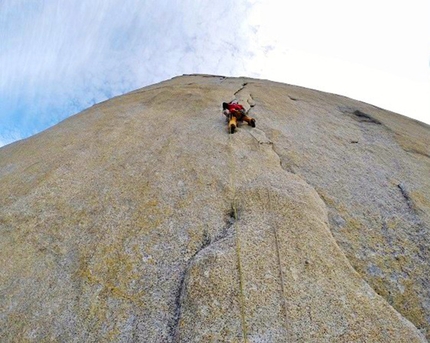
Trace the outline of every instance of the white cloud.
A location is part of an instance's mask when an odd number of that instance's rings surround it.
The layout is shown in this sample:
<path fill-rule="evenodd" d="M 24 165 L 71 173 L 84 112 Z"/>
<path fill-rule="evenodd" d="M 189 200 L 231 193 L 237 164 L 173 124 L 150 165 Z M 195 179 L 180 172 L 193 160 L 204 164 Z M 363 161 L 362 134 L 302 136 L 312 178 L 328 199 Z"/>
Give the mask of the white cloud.
<path fill-rule="evenodd" d="M 266 78 L 342 94 L 378 105 L 408 115 L 428 110 L 426 92 L 430 84 L 429 69 L 430 39 L 430 3 L 425 0 L 412 0 L 406 5 L 404 1 L 392 0 L 369 1 L 314 0 L 292 1 L 260 0 L 222 0 L 215 2 L 191 0 L 176 1 L 164 0 L 95 0 L 83 2 L 4 0 L 0 4 L 0 102 L 0 138 L 13 132 L 20 132 L 19 137 L 32 134 L 94 103 L 122 93 L 184 73 L 206 73 L 233 76 L 246 75 Z M 415 108 L 400 103 L 402 98 L 415 104 Z M 394 94 L 398 105 L 388 100 Z"/>
<path fill-rule="evenodd" d="M 371 0 L 352 1 L 330 0 L 323 1 L 306 0 L 282 7 L 274 0 L 261 1 L 254 7 L 249 20 L 256 29 L 255 45 L 271 49 L 258 49 L 254 58 L 248 61 L 248 69 L 252 71 L 252 75 L 340 94 L 360 100 L 430 123 L 430 71 L 429 67 L 430 47 L 430 2 L 423 0 L 405 1 Z"/>
<path fill-rule="evenodd" d="M 7 100 L 9 109 L 26 107 L 22 111 L 0 113 L 4 125 L 11 127 L 22 124 L 28 126 L 27 133 L 34 129 L 48 126 L 81 109 L 110 97 L 183 73 L 215 73 L 233 75 L 245 73 L 241 59 L 248 46 L 241 22 L 245 18 L 248 6 L 246 1 L 223 0 L 216 3 L 189 1 L 176 2 L 171 1 L 93 0 L 89 2 L 63 2 L 52 0 L 34 3 L 6 0 L 0 4 L 0 27 L 2 46 L 0 53 L 0 90 Z M 0 134 L 8 129 L 0 129 Z"/>

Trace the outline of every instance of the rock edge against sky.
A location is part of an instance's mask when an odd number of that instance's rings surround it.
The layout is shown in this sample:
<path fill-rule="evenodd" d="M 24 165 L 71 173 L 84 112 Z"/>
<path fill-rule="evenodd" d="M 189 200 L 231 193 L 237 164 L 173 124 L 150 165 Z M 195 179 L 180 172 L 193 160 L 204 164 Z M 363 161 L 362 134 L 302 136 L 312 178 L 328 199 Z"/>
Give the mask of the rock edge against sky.
<path fill-rule="evenodd" d="M 94 106 L 37 135 L 0 149 L 1 304 L 1 340 L 6 342 L 31 341 L 263 342 L 334 341 L 425 342 L 430 334 L 430 234 L 430 126 L 370 105 L 340 96 L 264 80 L 189 74 L 120 96 Z M 256 129 L 242 124 L 234 135 L 228 135 L 220 103 L 237 98 L 257 121 Z"/>

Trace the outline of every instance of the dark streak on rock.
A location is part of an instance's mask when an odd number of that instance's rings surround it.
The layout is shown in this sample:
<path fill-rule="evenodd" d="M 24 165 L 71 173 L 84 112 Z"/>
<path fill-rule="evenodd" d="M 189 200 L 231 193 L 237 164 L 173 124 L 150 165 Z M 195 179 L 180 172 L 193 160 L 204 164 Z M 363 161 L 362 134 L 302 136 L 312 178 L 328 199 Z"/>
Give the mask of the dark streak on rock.
<path fill-rule="evenodd" d="M 419 155 L 429 158 L 430 158 L 430 154 L 428 154 L 412 149 L 404 149 L 405 152 Z"/>
<path fill-rule="evenodd" d="M 228 215 L 229 219 L 227 221 L 227 225 L 232 225 L 236 219 L 236 209 L 235 211 L 233 204 L 228 212 Z"/>
<path fill-rule="evenodd" d="M 188 263 L 185 269 L 181 274 L 180 279 L 179 286 L 175 294 L 174 310 L 174 314 L 172 319 L 168 324 L 169 335 L 171 338 L 171 342 L 176 342 L 177 340 L 178 329 L 178 325 L 181 313 L 182 299 L 185 286 L 185 279 L 187 275 L 190 264 L 192 257 L 188 262 Z"/>
<path fill-rule="evenodd" d="M 244 89 L 248 83 L 246 82 L 242 84 L 241 88 L 234 93 L 235 96 L 237 94 Z"/>
<path fill-rule="evenodd" d="M 235 217 L 236 214 L 232 206 L 232 208 L 228 210 L 225 220 L 225 224 L 221 231 L 211 240 L 209 245 L 214 244 L 224 239 L 233 235 L 233 231 L 231 229 L 234 224 L 237 220 Z"/>
<path fill-rule="evenodd" d="M 374 123 L 380 125 L 381 123 L 381 122 L 375 119 L 369 115 L 359 110 L 355 110 L 352 114 L 353 114 L 359 118 L 359 121 L 365 122 L 369 122 Z"/>
<path fill-rule="evenodd" d="M 288 96 L 290 100 L 295 101 L 299 100 L 298 99 L 290 96 Z"/>
<path fill-rule="evenodd" d="M 203 231 L 202 244 L 200 248 L 193 257 L 200 251 L 202 250 L 211 244 L 211 239 L 209 234 L 207 230 L 206 229 Z"/>
<path fill-rule="evenodd" d="M 345 114 L 354 115 L 354 118 L 360 122 L 378 124 L 376 125 L 381 125 L 382 123 L 378 120 L 374 118 L 370 115 L 366 113 L 356 109 L 354 110 L 350 108 L 346 107 L 339 107 L 340 111 Z"/>
<path fill-rule="evenodd" d="M 396 186 L 400 189 L 402 195 L 406 201 L 407 205 L 408 205 L 409 209 L 414 210 L 412 199 L 410 198 L 409 193 L 403 183 L 401 183 Z"/>
<path fill-rule="evenodd" d="M 202 245 L 198 251 L 189 259 L 185 268 L 180 276 L 179 285 L 178 289 L 175 293 L 174 312 L 173 317 L 168 324 L 169 334 L 172 343 L 178 341 L 177 337 L 179 332 L 179 328 L 178 326 L 181 315 L 182 310 L 183 296 L 185 288 L 186 283 L 185 281 L 189 271 L 190 266 L 191 266 L 193 261 L 198 253 L 210 245 L 210 240 L 208 241 L 204 234 Z"/>

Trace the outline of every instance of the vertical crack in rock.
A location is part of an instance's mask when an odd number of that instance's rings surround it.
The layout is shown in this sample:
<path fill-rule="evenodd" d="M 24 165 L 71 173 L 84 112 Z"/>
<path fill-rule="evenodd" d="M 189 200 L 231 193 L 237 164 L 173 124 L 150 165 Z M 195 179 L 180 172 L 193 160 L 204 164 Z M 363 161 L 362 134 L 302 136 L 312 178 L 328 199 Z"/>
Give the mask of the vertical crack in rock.
<path fill-rule="evenodd" d="M 285 319 L 284 323 L 287 325 L 288 324 L 287 309 L 287 302 L 284 296 L 285 293 L 284 288 L 284 277 L 282 269 L 281 259 L 278 239 L 278 235 L 274 227 L 273 231 L 275 238 L 275 245 L 278 262 L 279 268 L 279 275 L 281 282 L 282 300 L 282 304 L 284 312 Z M 403 185 L 399 184 L 398 186 L 406 200 L 411 209 L 412 204 L 411 200 Z M 283 166 L 281 157 L 275 148 L 273 143 L 269 140 L 271 146 L 273 151 L 279 158 L 280 166 L 285 172 L 291 172 Z M 301 178 L 305 183 L 309 185 L 318 195 L 321 200 L 327 208 L 329 207 L 324 198 L 312 185 L 308 183 L 306 179 Z M 309 317 L 312 322 L 312 314 L 309 310 Z M 270 197 L 270 191 L 268 195 L 269 199 L 269 207 L 271 202 Z M 351 267 L 355 270 L 351 263 L 349 263 Z M 363 282 L 368 283 L 362 278 Z M 330 233 L 332 231 L 328 227 Z M 255 137 L 257 140 L 261 144 L 259 140 Z M 289 331 L 286 327 L 287 333 Z M 265 135 L 264 131 L 261 132 Z M 400 317 L 402 315 L 399 313 Z"/>
<path fill-rule="evenodd" d="M 176 292 L 175 296 L 174 309 L 174 313 L 173 317 L 171 321 L 168 325 L 169 329 L 169 334 L 172 343 L 177 341 L 177 337 L 179 330 L 178 326 L 181 314 L 182 308 L 183 296 L 185 288 L 185 281 L 189 271 L 189 269 L 196 256 L 204 249 L 210 245 L 210 241 L 208 238 L 206 231 L 203 236 L 202 243 L 200 247 L 195 253 L 187 262 L 186 266 L 180 276 L 179 286 Z"/>
<path fill-rule="evenodd" d="M 240 88 L 234 93 L 234 97 L 235 96 L 245 88 L 248 83 L 249 82 L 246 82 L 242 84 L 241 88 Z"/>
<path fill-rule="evenodd" d="M 415 207 L 412 199 L 406 187 L 403 183 L 399 183 L 397 186 L 406 202 L 408 207 L 411 211 L 416 212 L 416 208 Z M 307 182 L 307 180 L 302 178 L 302 180 L 308 184 L 312 188 L 313 188 L 327 209 L 330 207 L 327 202 L 323 195 L 318 192 L 317 189 Z M 278 157 L 280 161 L 281 168 L 287 172 L 291 171 L 287 169 L 281 164 L 283 163 L 279 154 L 276 150 L 272 142 L 272 148 L 275 153 Z M 421 253 L 420 256 L 423 256 L 425 251 L 429 249 L 422 244 L 418 246 Z M 367 284 L 369 288 L 374 289 L 375 293 L 379 294 L 369 283 L 363 276 L 361 278 L 365 284 Z M 356 271 L 358 275 L 362 274 L 352 265 L 344 252 L 345 257 L 349 262 L 350 267 Z M 396 311 L 400 317 L 405 318 L 403 314 L 399 312 L 396 308 L 392 307 L 394 311 Z M 285 309 L 286 311 L 286 299 L 283 298 Z M 375 124 L 381 124 L 385 127 L 381 122 L 377 121 L 376 120 Z M 333 236 L 330 226 L 328 228 L 330 232 Z M 425 263 L 426 259 L 422 257 L 423 263 Z M 310 312 L 309 313 L 310 318 L 312 322 L 312 316 Z M 422 226 L 422 223 L 419 223 L 419 226 Z M 337 240 L 333 237 L 333 238 L 337 243 Z M 283 278 L 282 273 L 280 278 Z M 344 250 L 340 248 L 341 252 Z M 418 330 L 420 329 L 414 325 Z M 280 257 L 278 254 L 278 260 Z"/>
<path fill-rule="evenodd" d="M 280 248 L 279 239 L 277 229 L 275 225 L 271 225 L 275 243 L 275 250 L 278 268 L 278 272 L 280 283 L 280 294 L 282 305 L 282 310 L 284 318 L 283 324 L 286 332 L 289 332 L 288 328 L 287 301 L 285 297 L 285 284 L 284 273 L 282 269 L 282 262 Z M 251 136 L 257 141 L 259 145 L 270 145 L 272 148 L 272 150 L 276 155 L 278 157 L 281 169 L 287 172 L 290 172 L 284 168 L 280 156 L 275 149 L 272 141 L 268 138 L 263 130 L 259 129 L 250 131 Z M 270 189 L 271 188 L 267 187 L 268 193 L 268 208 L 272 208 L 272 203 Z M 240 251 L 238 251 L 238 257 L 240 257 Z M 238 233 L 236 237 L 239 237 Z"/>
<path fill-rule="evenodd" d="M 245 343 L 247 343 L 247 330 L 245 316 L 245 306 L 244 285 L 242 267 L 241 254 L 240 237 L 239 233 L 238 226 L 235 226 L 235 232 L 236 240 L 235 238 L 237 262 L 237 267 L 239 278 L 239 296 L 240 310 L 242 333 Z M 230 179 L 231 199 L 231 203 L 230 216 L 234 223 L 238 220 L 238 207 L 236 193 L 236 181 L 235 183 L 236 168 L 233 153 L 234 146 L 232 142 L 232 135 L 229 135 L 228 140 L 228 166 Z M 239 93 L 248 83 L 244 83 L 241 88 L 235 94 Z"/>
<path fill-rule="evenodd" d="M 279 158 L 280 167 L 286 172 L 296 175 L 302 179 L 303 179 L 293 168 L 285 164 L 282 159 L 280 155 L 277 151 L 275 146 L 272 142 L 272 148 L 276 155 L 277 154 Z"/>
<path fill-rule="evenodd" d="M 284 288 L 285 283 L 284 274 L 282 268 L 282 262 L 279 243 L 278 233 L 275 225 L 271 225 L 273 228 L 273 233 L 275 241 L 275 247 L 278 267 L 279 277 L 281 284 L 281 292 L 282 306 L 284 318 L 284 324 L 286 332 L 290 332 L 287 327 L 288 322 L 287 307 L 287 301 L 285 297 L 285 286 Z M 257 139 L 260 144 L 267 144 L 271 146 L 273 151 L 276 155 L 278 157 L 281 169 L 287 172 L 291 172 L 285 168 L 282 164 L 282 160 L 279 154 L 276 150 L 273 143 L 266 135 L 264 131 L 262 131 L 267 140 L 267 141 L 262 142 Z M 269 189 L 268 187 L 268 204 L 269 208 L 272 208 L 272 202 Z"/>
<path fill-rule="evenodd" d="M 275 241 L 275 247 L 279 274 L 279 278 L 281 283 L 281 296 L 282 306 L 284 318 L 284 327 L 287 333 L 288 332 L 289 332 L 287 325 L 288 321 L 287 308 L 287 302 L 285 297 L 286 291 L 285 293 L 284 280 L 284 274 L 282 268 L 282 262 L 281 257 L 279 240 L 278 235 L 278 231 L 275 225 L 269 225 L 273 228 L 273 232 Z M 272 208 L 272 202 L 269 187 L 268 189 L 268 204 L 269 208 Z"/>
<path fill-rule="evenodd" d="M 226 223 L 220 233 L 212 240 L 206 229 L 203 233 L 201 246 L 192 256 L 187 262 L 185 267 L 183 271 L 180 276 L 179 285 L 175 295 L 174 309 L 174 313 L 172 318 L 168 324 L 169 334 L 172 343 L 178 342 L 179 326 L 179 322 L 181 317 L 184 293 L 186 285 L 186 280 L 188 276 L 191 267 L 199 254 L 203 253 L 204 250 L 208 248 L 212 245 L 230 236 L 231 234 L 230 230 L 234 223 L 231 219 L 231 209 L 229 212 L 229 218 L 227 218 Z"/>
<path fill-rule="evenodd" d="M 234 94 L 234 96 L 238 101 L 241 100 L 243 105 L 245 105 L 245 114 L 248 115 L 249 115 L 250 111 L 255 107 L 256 103 L 254 99 L 252 94 L 250 93 L 247 94 L 247 97 L 244 97 L 240 99 L 236 96 L 240 93 L 245 89 L 248 84 L 248 82 L 246 82 L 242 84 L 241 88 L 238 89 Z M 249 107 L 244 104 L 245 100 Z"/>
<path fill-rule="evenodd" d="M 171 320 L 168 324 L 169 336 L 171 337 L 171 341 L 172 343 L 177 341 L 178 327 L 178 325 L 181 313 L 181 304 L 183 295 L 185 280 L 185 278 L 189 267 L 188 264 L 184 271 L 181 275 L 179 286 L 179 287 L 175 295 L 175 299 L 174 310 L 173 318 Z"/>
<path fill-rule="evenodd" d="M 410 197 L 409 193 L 406 188 L 404 184 L 402 183 L 400 183 L 396 186 L 400 189 L 401 193 L 407 204 L 409 209 L 413 211 L 415 211 L 413 204 L 413 202 L 411 198 Z"/>
<path fill-rule="evenodd" d="M 247 115 L 253 108 L 256 104 L 254 99 L 251 93 L 250 92 L 249 97 L 247 100 L 247 104 L 248 103 L 250 107 L 246 112 Z"/>
<path fill-rule="evenodd" d="M 240 300 L 241 320 L 243 339 L 244 337 L 244 342 L 246 343 L 248 342 L 247 335 L 247 331 L 245 315 L 245 304 L 244 285 L 244 281 L 242 268 L 241 253 L 240 237 L 238 228 L 237 226 L 235 231 L 236 241 L 236 248 L 237 262 L 237 266 L 239 277 Z"/>
<path fill-rule="evenodd" d="M 278 156 L 280 166 L 284 171 L 292 174 L 297 175 L 297 174 L 293 169 L 289 167 L 284 164 L 280 154 L 276 149 L 276 147 L 274 143 L 269 139 L 269 142 L 271 143 L 267 143 L 265 144 L 270 144 L 272 147 L 273 152 Z M 258 143 L 263 144 L 265 143 L 260 143 L 260 142 Z M 305 182 L 307 181 L 305 180 L 304 180 Z M 299 175 L 298 176 L 301 178 Z"/>

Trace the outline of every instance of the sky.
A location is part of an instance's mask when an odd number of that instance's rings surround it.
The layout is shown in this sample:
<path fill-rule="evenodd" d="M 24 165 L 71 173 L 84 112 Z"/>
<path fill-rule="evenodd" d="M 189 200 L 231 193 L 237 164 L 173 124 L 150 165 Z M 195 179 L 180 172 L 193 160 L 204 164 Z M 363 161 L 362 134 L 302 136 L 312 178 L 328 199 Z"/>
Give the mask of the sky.
<path fill-rule="evenodd" d="M 183 74 L 201 73 L 229 76 L 246 76 L 271 80 L 343 95 L 381 107 L 430 124 L 430 0 L 220 0 L 214 1 L 198 0 L 0 0 L 0 146 L 31 136 L 92 105 L 118 95 Z"/>

